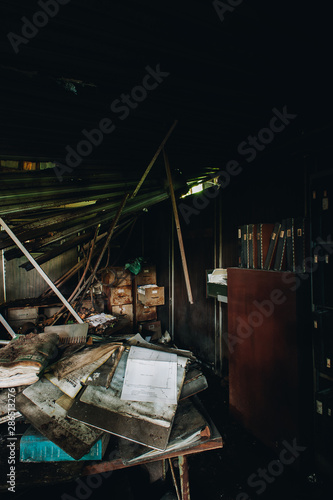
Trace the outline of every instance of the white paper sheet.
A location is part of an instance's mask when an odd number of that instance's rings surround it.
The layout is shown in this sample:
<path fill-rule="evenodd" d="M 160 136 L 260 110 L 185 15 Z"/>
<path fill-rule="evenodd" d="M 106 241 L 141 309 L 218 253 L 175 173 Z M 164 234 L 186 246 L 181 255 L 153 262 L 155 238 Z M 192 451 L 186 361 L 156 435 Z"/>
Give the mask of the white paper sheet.
<path fill-rule="evenodd" d="M 176 354 L 153 350 L 132 346 L 128 357 L 121 397 L 122 400 L 149 402 L 154 402 L 161 400 L 169 404 L 177 404 L 177 356 Z"/>

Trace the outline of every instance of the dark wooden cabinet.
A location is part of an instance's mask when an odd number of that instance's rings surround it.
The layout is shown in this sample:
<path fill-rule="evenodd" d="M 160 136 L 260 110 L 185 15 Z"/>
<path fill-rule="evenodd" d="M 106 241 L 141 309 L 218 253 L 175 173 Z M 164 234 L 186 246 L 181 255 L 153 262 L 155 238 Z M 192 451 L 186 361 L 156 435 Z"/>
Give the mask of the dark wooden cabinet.
<path fill-rule="evenodd" d="M 308 274 L 234 268 L 228 268 L 228 327 L 230 413 L 248 430 L 263 443 L 273 449 L 281 449 L 285 440 L 291 443 L 294 439 L 310 451 L 312 431 L 312 373 L 311 334 L 311 280 Z"/>

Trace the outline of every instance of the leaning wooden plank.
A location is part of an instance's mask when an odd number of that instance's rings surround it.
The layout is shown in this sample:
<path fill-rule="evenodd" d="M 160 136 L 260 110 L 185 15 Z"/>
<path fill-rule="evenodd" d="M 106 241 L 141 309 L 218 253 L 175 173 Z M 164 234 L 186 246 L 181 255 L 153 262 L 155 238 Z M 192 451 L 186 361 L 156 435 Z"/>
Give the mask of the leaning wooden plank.
<path fill-rule="evenodd" d="M 173 209 L 176 227 L 179 244 L 181 255 L 183 269 L 189 302 L 193 305 L 193 299 L 190 281 L 187 264 L 182 236 L 179 217 L 176 202 L 173 186 L 172 178 L 168 159 L 165 151 L 163 148 L 164 161 L 167 174 L 170 191 L 170 193 Z"/>
<path fill-rule="evenodd" d="M 147 176 L 159 155 L 163 148 L 178 122 L 176 119 L 161 143 L 152 159 L 146 169 L 143 175 L 133 193 L 131 197 L 132 198 L 134 198 L 138 192 L 140 188 Z"/>

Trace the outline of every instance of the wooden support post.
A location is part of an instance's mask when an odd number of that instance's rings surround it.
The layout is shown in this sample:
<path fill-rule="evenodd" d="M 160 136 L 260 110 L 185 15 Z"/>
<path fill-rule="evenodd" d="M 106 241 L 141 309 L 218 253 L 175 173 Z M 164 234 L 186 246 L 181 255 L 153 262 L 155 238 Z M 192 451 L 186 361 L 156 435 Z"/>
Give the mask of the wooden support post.
<path fill-rule="evenodd" d="M 170 191 L 170 193 L 173 209 L 176 227 L 179 244 L 182 262 L 183 269 L 187 291 L 189 303 L 193 305 L 193 300 L 190 282 L 185 253 L 180 224 L 180 222 L 177 208 L 172 179 L 169 163 L 165 150 L 163 148 L 164 161 L 167 174 Z"/>
<path fill-rule="evenodd" d="M 55 293 L 67 308 L 78 322 L 79 323 L 83 323 L 83 321 L 73 308 L 68 302 L 65 298 L 42 269 L 18 239 L 12 231 L 3 220 L 4 219 L 0 218 L 0 223 L 5 230 L 23 253 L 43 278 L 53 290 Z"/>
<path fill-rule="evenodd" d="M 176 477 L 174 471 L 173 467 L 172 460 L 173 459 L 169 458 L 169 464 L 173 481 L 177 496 L 177 500 L 181 500 L 180 494 L 178 486 Z"/>
<path fill-rule="evenodd" d="M 151 169 L 168 139 L 178 122 L 176 119 L 165 137 L 161 143 L 151 161 L 145 171 L 142 177 L 134 191 L 131 197 L 132 198 L 134 198 L 139 190 L 144 181 Z"/>

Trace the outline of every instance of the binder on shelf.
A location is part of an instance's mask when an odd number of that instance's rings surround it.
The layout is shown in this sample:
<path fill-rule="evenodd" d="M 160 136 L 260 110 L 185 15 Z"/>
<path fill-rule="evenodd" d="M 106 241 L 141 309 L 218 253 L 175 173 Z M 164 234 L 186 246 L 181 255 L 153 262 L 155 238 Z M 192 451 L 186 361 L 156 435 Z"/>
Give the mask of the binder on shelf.
<path fill-rule="evenodd" d="M 295 243 L 295 270 L 298 272 L 305 272 L 305 219 L 300 217 L 295 218 L 295 235 L 294 239 Z"/>
<path fill-rule="evenodd" d="M 242 229 L 240 225 L 238 228 L 237 236 L 238 235 L 237 239 L 238 247 L 238 267 L 242 267 Z"/>
<path fill-rule="evenodd" d="M 248 227 L 248 267 L 251 269 L 256 269 L 258 257 L 257 256 L 257 225 L 255 224 L 249 224 Z"/>
<path fill-rule="evenodd" d="M 249 257 L 248 252 L 249 251 L 248 246 L 248 225 L 242 225 L 238 228 L 239 250 L 240 253 L 239 258 L 239 267 L 244 268 L 248 268 Z"/>
<path fill-rule="evenodd" d="M 316 415 L 315 413 L 316 433 L 316 446 L 318 450 L 331 455 L 333 444 L 333 388 L 327 388 L 316 392 L 315 397 L 315 407 Z"/>
<path fill-rule="evenodd" d="M 274 226 L 273 230 L 271 234 L 268 248 L 264 263 L 264 269 L 268 271 L 271 267 L 271 266 L 275 253 L 278 239 L 281 225 L 278 221 Z"/>
<path fill-rule="evenodd" d="M 295 270 L 295 260 L 294 227 L 294 218 L 290 218 L 286 219 L 286 270 L 294 272 Z"/>
<path fill-rule="evenodd" d="M 332 308 L 333 306 L 333 292 L 332 288 L 333 272 L 333 258 L 331 249 L 332 243 L 322 243 L 321 245 L 317 245 L 314 251 L 313 258 L 314 266 L 312 274 L 313 278 L 313 301 L 314 305 Z"/>
<path fill-rule="evenodd" d="M 282 270 L 284 266 L 282 265 L 285 263 L 285 259 L 286 237 L 286 228 L 287 224 L 285 219 L 282 221 L 277 243 L 275 259 L 273 269 L 277 271 L 281 271 Z"/>
<path fill-rule="evenodd" d="M 269 246 L 271 235 L 274 228 L 274 224 L 270 223 L 258 223 L 257 226 L 257 269 L 264 269 L 265 258 L 267 254 Z"/>
<path fill-rule="evenodd" d="M 318 371 L 332 377 L 333 375 L 333 338 L 332 334 L 333 324 L 333 312 L 331 309 L 318 309 L 314 312 L 313 323 L 313 336 L 314 356 L 315 366 Z"/>

